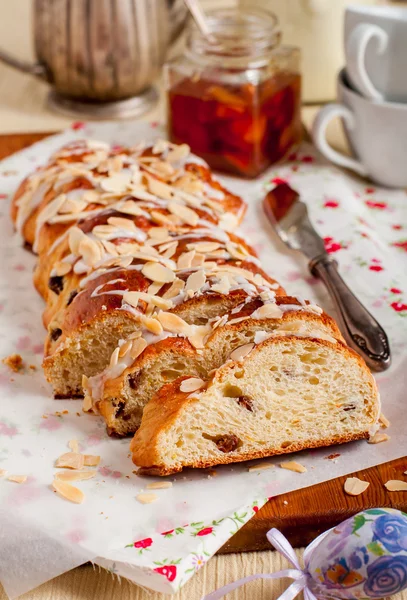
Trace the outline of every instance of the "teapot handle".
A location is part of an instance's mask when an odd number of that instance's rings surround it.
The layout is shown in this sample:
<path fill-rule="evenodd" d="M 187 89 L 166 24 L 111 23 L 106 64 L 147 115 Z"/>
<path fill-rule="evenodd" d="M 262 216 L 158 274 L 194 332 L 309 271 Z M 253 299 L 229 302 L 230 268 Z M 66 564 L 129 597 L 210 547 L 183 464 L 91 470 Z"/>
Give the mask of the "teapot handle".
<path fill-rule="evenodd" d="M 323 14 L 327 12 L 332 6 L 332 0 L 302 0 L 303 6 L 305 11 L 313 15 Z"/>
<path fill-rule="evenodd" d="M 47 71 L 44 65 L 38 62 L 32 62 L 24 61 L 14 57 L 10 54 L 0 48 L 0 61 L 25 73 L 31 74 L 43 80 L 48 80 Z"/>

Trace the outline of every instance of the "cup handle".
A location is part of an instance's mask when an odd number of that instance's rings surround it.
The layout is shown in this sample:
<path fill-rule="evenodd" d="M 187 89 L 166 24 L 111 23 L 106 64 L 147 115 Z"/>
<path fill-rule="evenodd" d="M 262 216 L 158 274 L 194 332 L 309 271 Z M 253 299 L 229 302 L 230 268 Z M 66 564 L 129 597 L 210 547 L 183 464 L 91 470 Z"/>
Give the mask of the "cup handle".
<path fill-rule="evenodd" d="M 43 80 L 48 81 L 48 76 L 47 71 L 44 65 L 40 63 L 33 63 L 24 61 L 14 57 L 5 51 L 0 48 L 0 62 L 2 62 L 25 73 L 28 73 L 34 75 Z"/>
<path fill-rule="evenodd" d="M 384 100 L 383 94 L 378 91 L 373 84 L 366 70 L 365 63 L 365 54 L 368 43 L 372 40 L 376 40 L 376 51 L 379 55 L 384 53 L 388 45 L 388 35 L 383 29 L 376 25 L 364 23 L 361 23 L 352 31 L 345 43 L 346 70 L 349 78 L 354 87 L 365 97 L 375 100 Z"/>
<path fill-rule="evenodd" d="M 335 150 L 329 145 L 326 139 L 326 131 L 328 124 L 334 117 L 339 116 L 345 121 L 348 128 L 352 130 L 355 126 L 355 121 L 354 114 L 345 106 L 341 104 L 328 104 L 319 111 L 314 121 L 312 128 L 312 135 L 313 141 L 318 150 L 329 160 L 335 164 L 352 170 L 363 176 L 367 176 L 367 171 L 361 162 Z"/>

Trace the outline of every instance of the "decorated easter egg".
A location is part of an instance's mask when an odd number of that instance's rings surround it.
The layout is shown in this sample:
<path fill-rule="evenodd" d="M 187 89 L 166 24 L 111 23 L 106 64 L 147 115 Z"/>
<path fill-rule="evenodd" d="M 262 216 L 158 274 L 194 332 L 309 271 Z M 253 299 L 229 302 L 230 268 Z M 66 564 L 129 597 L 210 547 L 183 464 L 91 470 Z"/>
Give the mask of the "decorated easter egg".
<path fill-rule="evenodd" d="M 378 599 L 398 593 L 407 587 L 407 514 L 397 510 L 376 508 L 363 511 L 321 535 L 308 547 L 304 555 L 305 568 L 309 576 L 308 587 L 318 598 L 337 598 L 349 600 L 366 599 Z"/>

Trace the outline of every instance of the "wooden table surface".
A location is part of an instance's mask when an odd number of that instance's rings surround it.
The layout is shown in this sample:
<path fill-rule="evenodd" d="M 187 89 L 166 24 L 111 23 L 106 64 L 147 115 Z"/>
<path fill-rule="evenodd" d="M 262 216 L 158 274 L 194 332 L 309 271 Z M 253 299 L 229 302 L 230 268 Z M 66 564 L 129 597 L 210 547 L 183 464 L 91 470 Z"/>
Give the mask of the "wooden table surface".
<path fill-rule="evenodd" d="M 351 497 L 344 494 L 343 489 L 344 477 L 333 480 L 311 487 L 274 498 L 250 521 L 221 549 L 221 553 L 231 553 L 254 550 L 269 549 L 265 534 L 272 527 L 277 527 L 285 534 L 294 546 L 304 546 L 322 532 L 364 508 L 379 506 L 396 508 L 407 511 L 407 494 L 400 492 L 388 493 L 383 484 L 390 479 L 403 479 L 403 473 L 407 468 L 407 457 L 353 474 L 371 483 L 367 491 L 361 496 Z M 0 135 L 0 159 L 29 145 L 43 138 L 49 134 L 39 133 Z M 53 593 L 51 597 L 59 597 Z M 67 595 L 67 600 L 73 596 Z"/>

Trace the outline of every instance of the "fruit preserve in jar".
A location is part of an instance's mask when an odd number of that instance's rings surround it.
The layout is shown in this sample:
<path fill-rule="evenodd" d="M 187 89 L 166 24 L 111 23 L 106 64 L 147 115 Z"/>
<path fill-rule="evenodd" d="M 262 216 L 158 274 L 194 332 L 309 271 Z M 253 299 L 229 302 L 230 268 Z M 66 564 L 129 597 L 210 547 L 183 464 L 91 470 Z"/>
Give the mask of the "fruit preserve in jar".
<path fill-rule="evenodd" d="M 301 140 L 302 130 L 300 110 L 301 106 L 301 78 L 299 72 L 299 51 L 295 48 L 280 46 L 280 35 L 276 17 L 270 12 L 259 9 L 220 9 L 207 14 L 211 35 L 210 41 L 203 36 L 192 22 L 189 28 L 186 49 L 184 55 L 167 63 L 165 68 L 168 97 L 168 126 L 170 139 L 177 143 L 187 143 L 194 153 L 205 159 L 212 168 L 249 178 L 256 177 L 272 164 L 284 158 Z"/>

